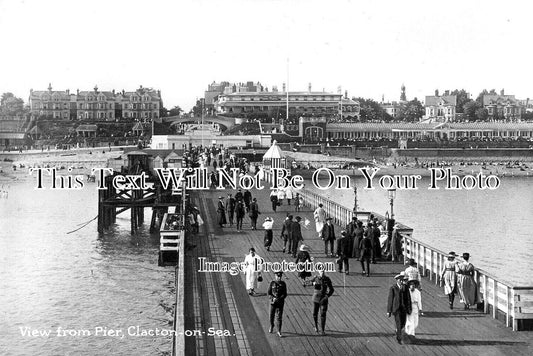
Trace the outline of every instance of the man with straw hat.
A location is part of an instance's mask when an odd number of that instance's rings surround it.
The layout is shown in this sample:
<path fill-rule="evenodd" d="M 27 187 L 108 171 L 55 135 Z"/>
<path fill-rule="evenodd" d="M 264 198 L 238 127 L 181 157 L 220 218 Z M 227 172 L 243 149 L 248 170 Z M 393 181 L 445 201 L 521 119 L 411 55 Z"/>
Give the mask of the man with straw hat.
<path fill-rule="evenodd" d="M 411 313 L 412 305 L 409 290 L 404 286 L 405 274 L 403 271 L 394 277 L 396 283 L 390 287 L 389 291 L 387 309 L 387 317 L 394 315 L 396 328 L 396 338 L 398 343 L 402 345 L 402 334 L 405 326 L 407 315 Z"/>
<path fill-rule="evenodd" d="M 273 237 L 273 230 L 272 232 L 274 222 L 272 218 L 268 217 L 266 217 L 264 223 L 263 222 L 263 227 L 265 231 L 264 240 L 264 246 L 266 247 L 267 251 L 270 251 L 270 247 L 272 243 Z"/>

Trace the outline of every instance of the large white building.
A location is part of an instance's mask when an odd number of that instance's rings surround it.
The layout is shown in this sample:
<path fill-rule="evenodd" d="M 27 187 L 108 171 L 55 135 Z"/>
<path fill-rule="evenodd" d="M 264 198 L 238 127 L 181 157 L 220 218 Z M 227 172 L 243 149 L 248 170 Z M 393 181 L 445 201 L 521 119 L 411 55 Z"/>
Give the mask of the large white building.
<path fill-rule="evenodd" d="M 286 116 L 287 104 L 290 116 L 336 116 L 344 118 L 351 118 L 358 119 L 360 114 L 360 108 L 359 103 L 350 99 L 346 98 L 341 94 L 337 94 L 325 92 L 294 92 L 276 91 L 268 92 L 264 91 L 262 92 L 238 92 L 227 94 L 220 94 L 215 104 L 216 112 L 220 114 L 233 115 L 240 117 L 247 117 L 282 118 Z"/>

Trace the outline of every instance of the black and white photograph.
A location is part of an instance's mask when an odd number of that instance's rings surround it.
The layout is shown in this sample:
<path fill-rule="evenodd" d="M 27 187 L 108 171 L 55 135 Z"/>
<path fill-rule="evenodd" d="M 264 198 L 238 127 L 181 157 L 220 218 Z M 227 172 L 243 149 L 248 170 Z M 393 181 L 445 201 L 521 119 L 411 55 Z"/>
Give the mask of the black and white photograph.
<path fill-rule="evenodd" d="M 533 355 L 533 90 L 530 58 L 532 5 L 524 1 L 446 1 L 190 0 L 110 0 L 76 1 L 0 0 L 0 295 L 0 355 L 276 356 L 281 355 Z"/>

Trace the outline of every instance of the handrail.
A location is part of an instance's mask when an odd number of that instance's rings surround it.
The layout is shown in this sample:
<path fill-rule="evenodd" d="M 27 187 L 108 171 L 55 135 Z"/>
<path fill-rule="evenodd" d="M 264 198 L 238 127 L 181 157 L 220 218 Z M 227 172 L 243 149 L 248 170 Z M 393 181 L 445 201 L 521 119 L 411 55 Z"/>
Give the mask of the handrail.
<path fill-rule="evenodd" d="M 483 300 L 483 312 L 495 318 L 502 314 L 505 318 L 506 325 L 516 331 L 521 327 L 521 320 L 533 319 L 533 287 L 523 286 L 516 286 L 479 268 L 475 268 L 475 280 L 477 284 L 479 294 Z M 448 253 L 432 247 L 427 244 L 412 238 L 413 229 L 399 223 L 398 231 L 402 237 L 404 260 L 414 259 L 423 276 L 435 281 L 435 285 L 440 283 L 441 270 Z M 304 188 L 298 192 L 304 198 L 304 204 L 314 209 L 321 203 L 327 215 L 331 217 L 336 224 L 344 227 L 350 222 L 354 212 L 338 203 Z M 370 215 L 371 212 L 358 212 L 356 216 Z M 385 219 L 380 214 L 371 213 L 380 220 Z"/>

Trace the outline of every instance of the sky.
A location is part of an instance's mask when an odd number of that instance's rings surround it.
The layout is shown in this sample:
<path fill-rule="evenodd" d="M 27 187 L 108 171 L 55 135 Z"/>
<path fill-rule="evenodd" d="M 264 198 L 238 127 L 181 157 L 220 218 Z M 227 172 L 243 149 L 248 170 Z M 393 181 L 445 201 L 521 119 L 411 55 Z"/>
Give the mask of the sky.
<path fill-rule="evenodd" d="M 224 0 L 142 0 L 115 1 L 111 0 L 0 0 L 0 93 L 11 92 L 27 101 L 30 89 L 45 90 L 50 82 L 54 90 L 91 90 L 96 84 L 100 90 L 133 90 L 141 86 L 161 90 L 164 106 L 170 108 L 177 106 L 189 111 L 211 82 L 259 82 L 269 88 L 288 82 L 289 91 L 306 91 L 310 82 L 314 91 L 337 92 L 339 85 L 351 97 L 362 97 L 388 101 L 399 100 L 401 84 L 406 85 L 407 100 L 433 95 L 434 91 L 465 89 L 475 98 L 482 89 L 502 89 L 520 99 L 533 98 L 530 73 L 531 13 L 533 6 L 524 1 L 402 1 Z"/>

